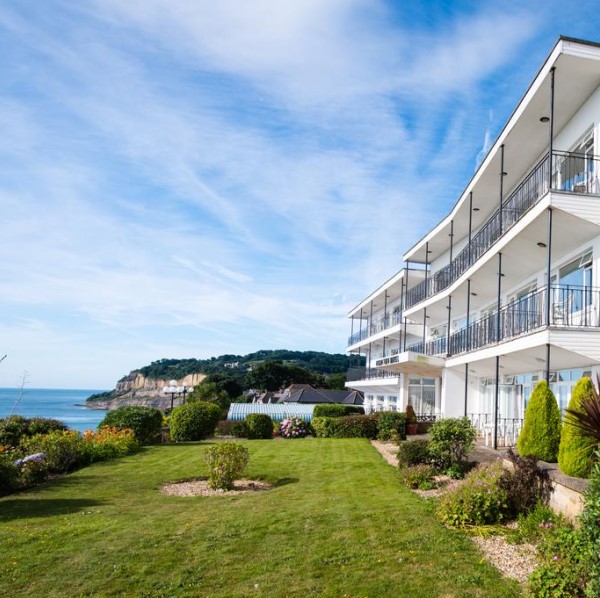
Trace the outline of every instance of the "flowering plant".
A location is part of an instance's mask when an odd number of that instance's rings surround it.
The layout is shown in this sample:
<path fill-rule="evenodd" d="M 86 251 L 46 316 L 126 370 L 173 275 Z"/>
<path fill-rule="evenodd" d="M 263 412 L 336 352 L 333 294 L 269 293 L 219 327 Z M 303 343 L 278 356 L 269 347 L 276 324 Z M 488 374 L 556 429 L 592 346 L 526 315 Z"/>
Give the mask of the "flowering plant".
<path fill-rule="evenodd" d="M 308 433 L 308 427 L 305 421 L 299 418 L 292 417 L 283 420 L 279 427 L 279 435 L 284 438 L 304 438 Z"/>

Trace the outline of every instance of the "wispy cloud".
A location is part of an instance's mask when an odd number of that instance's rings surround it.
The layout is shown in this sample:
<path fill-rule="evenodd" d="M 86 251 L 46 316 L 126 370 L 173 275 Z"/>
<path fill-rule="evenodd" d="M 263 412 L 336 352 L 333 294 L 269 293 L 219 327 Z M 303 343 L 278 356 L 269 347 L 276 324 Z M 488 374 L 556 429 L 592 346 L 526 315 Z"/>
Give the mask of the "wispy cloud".
<path fill-rule="evenodd" d="M 57 0 L 40 7 L 30 2 L 0 8 L 0 49 L 4 56 L 0 97 L 0 200 L 4 216 L 0 224 L 0 307 L 11 324 L 3 329 L 4 351 L 19 357 L 14 367 L 58 384 L 65 357 L 78 365 L 67 373 L 72 385 L 106 386 L 129 369 L 159 357 L 240 353 L 266 347 L 291 347 L 343 351 L 347 330 L 343 313 L 401 266 L 399 255 L 453 203 L 471 165 L 463 156 L 477 154 L 487 122 L 487 107 L 478 107 L 483 87 L 535 34 L 536 23 L 526 11 L 509 15 L 484 7 L 475 14 L 455 13 L 440 32 L 403 20 L 402 8 L 382 1 L 346 0 L 188 2 L 183 0 L 132 2 L 102 1 L 73 4 Z M 86 370 L 90 361 L 110 363 Z"/>

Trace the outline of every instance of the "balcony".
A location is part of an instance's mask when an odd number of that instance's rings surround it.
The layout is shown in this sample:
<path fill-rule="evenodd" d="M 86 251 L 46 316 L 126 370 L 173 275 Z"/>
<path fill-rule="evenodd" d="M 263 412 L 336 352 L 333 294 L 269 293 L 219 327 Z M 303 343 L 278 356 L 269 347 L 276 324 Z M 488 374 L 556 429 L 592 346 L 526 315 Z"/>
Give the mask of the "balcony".
<path fill-rule="evenodd" d="M 363 380 L 393 378 L 398 378 L 398 372 L 393 372 L 385 370 L 365 367 L 366 368 L 352 368 L 347 371 L 346 378 L 347 383 L 360 380 Z"/>
<path fill-rule="evenodd" d="M 352 345 L 380 332 L 397 325 L 402 322 L 402 313 L 394 313 L 391 315 L 387 314 L 387 317 L 382 316 L 374 320 L 371 324 L 355 333 L 348 338 L 348 346 Z"/>
<path fill-rule="evenodd" d="M 533 169 L 502 204 L 502 209 L 495 212 L 472 238 L 470 243 L 454 258 L 450 264 L 442 268 L 409 290 L 406 295 L 406 306 L 409 308 L 446 289 L 458 279 L 465 272 L 524 216 L 548 191 L 549 158 L 547 154 Z M 596 194 L 600 193 L 597 175 L 600 165 L 600 158 L 579 153 L 553 152 L 553 166 L 552 189 L 574 193 Z"/>
<path fill-rule="evenodd" d="M 406 351 L 433 356 L 452 356 L 471 351 L 477 350 L 535 332 L 548 326 L 557 327 L 600 328 L 600 288 L 588 287 L 551 285 L 550 290 L 550 311 L 548 320 L 546 310 L 547 293 L 545 287 L 506 305 L 497 312 L 484 317 L 450 335 L 449 346 L 446 336 L 428 341 L 416 343 L 406 347 Z M 376 360 L 377 367 L 399 362 L 398 354 Z"/>

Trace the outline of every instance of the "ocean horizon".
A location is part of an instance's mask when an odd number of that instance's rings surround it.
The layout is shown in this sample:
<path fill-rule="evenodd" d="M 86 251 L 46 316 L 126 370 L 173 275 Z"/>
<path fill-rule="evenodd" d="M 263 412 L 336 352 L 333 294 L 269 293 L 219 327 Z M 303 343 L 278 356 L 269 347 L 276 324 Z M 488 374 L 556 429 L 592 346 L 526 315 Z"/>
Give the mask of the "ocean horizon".
<path fill-rule="evenodd" d="M 7 417 L 12 411 L 13 415 L 21 415 L 27 417 L 42 417 L 58 419 L 71 428 L 80 431 L 84 431 L 88 429 L 95 429 L 105 415 L 107 411 L 90 409 L 84 406 L 86 398 L 95 393 L 105 392 L 101 389 L 64 389 L 24 388 L 19 402 L 17 403 L 22 389 L 18 388 L 2 387 L 0 391 L 0 418 Z"/>

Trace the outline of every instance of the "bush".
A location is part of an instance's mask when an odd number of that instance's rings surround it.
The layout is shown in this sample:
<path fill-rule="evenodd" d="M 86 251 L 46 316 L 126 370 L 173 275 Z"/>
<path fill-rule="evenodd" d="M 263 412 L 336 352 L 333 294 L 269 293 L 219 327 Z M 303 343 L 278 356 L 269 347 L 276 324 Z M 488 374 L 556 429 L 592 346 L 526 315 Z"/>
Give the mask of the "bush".
<path fill-rule="evenodd" d="M 413 407 L 411 404 L 408 404 L 405 411 L 406 421 L 407 424 L 417 424 L 417 417 Z"/>
<path fill-rule="evenodd" d="M 45 434 L 53 431 L 69 429 L 63 422 L 54 419 L 46 418 L 28 418 L 18 415 L 15 415 L 0 419 L 0 446 L 8 446 L 17 447 L 23 438 L 30 437 L 37 434 Z"/>
<path fill-rule="evenodd" d="M 431 456 L 429 452 L 429 441 L 424 439 L 419 439 L 417 440 L 411 440 L 403 442 L 399 445 L 398 456 L 398 464 L 400 468 L 429 463 L 431 462 Z"/>
<path fill-rule="evenodd" d="M 243 472 L 247 466 L 249 459 L 249 453 L 247 448 L 238 443 L 232 442 L 223 442 L 210 447 L 204 454 L 204 459 L 209 467 L 209 475 L 208 484 L 212 489 L 221 490 L 229 490 L 233 488 L 234 482 Z"/>
<path fill-rule="evenodd" d="M 231 432 L 234 437 L 241 438 L 247 438 L 249 433 L 246 423 L 243 421 L 236 421 L 231 428 Z"/>
<path fill-rule="evenodd" d="M 278 433 L 282 438 L 303 438 L 307 436 L 309 431 L 309 426 L 303 419 L 292 417 L 283 420 L 279 426 Z"/>
<path fill-rule="evenodd" d="M 8 450 L 0 450 L 0 496 L 14 491 L 18 486 L 18 469 L 13 458 L 13 452 Z"/>
<path fill-rule="evenodd" d="M 574 415 L 568 412 L 565 416 L 558 453 L 558 460 L 559 468 L 564 474 L 575 477 L 587 478 L 592 470 L 594 443 L 580 428 Z M 582 401 L 592 399 L 594 390 L 591 378 L 583 377 L 577 383 L 573 389 L 568 407 L 568 411 L 580 413 Z"/>
<path fill-rule="evenodd" d="M 505 489 L 500 486 L 499 482 L 503 472 L 502 464 L 498 462 L 478 465 L 467 475 L 463 484 L 442 497 L 437 508 L 438 517 L 444 522 L 453 525 L 458 526 L 492 524 L 502 520 L 507 512 L 507 495 Z"/>
<path fill-rule="evenodd" d="M 21 488 L 27 488 L 43 482 L 47 479 L 49 474 L 47 461 L 44 453 L 36 453 L 17 460 L 15 463 L 18 471 L 18 483 Z"/>
<path fill-rule="evenodd" d="M 233 436 L 233 430 L 234 426 L 239 425 L 240 422 L 233 420 L 220 420 L 217 424 L 215 431 L 216 435 L 223 436 Z"/>
<path fill-rule="evenodd" d="M 112 427 L 122 430 L 128 428 L 133 430 L 136 438 L 142 445 L 159 442 L 161 435 L 163 416 L 161 411 L 152 407 L 138 406 L 126 406 L 109 411 L 98 427 L 101 428 L 105 426 Z"/>
<path fill-rule="evenodd" d="M 273 439 L 273 421 L 271 417 L 266 414 L 255 413 L 247 415 L 244 421 L 248 432 L 247 438 L 251 439 Z"/>
<path fill-rule="evenodd" d="M 596 462 L 591 473 L 589 485 L 584 497 L 584 508 L 580 518 L 580 532 L 585 545 L 585 568 L 589 576 L 589 582 L 586 588 L 586 596 L 591 597 L 595 597 L 600 596 L 600 476 L 600 463 Z"/>
<path fill-rule="evenodd" d="M 507 453 L 507 457 L 513 465 L 512 469 L 505 469 L 500 480 L 500 484 L 506 492 L 508 503 L 508 512 L 512 517 L 527 512 L 535 508 L 538 503 L 547 504 L 552 490 L 548 472 L 539 468 L 535 457 L 521 457 L 510 448 Z"/>
<path fill-rule="evenodd" d="M 172 439 L 177 442 L 201 440 L 210 437 L 214 434 L 215 427 L 221 416 L 221 411 L 219 407 L 213 403 L 199 402 L 187 403 L 175 408 L 172 412 L 170 417 L 171 433 Z"/>
<path fill-rule="evenodd" d="M 560 441 L 561 415 L 556 399 L 546 381 L 539 381 L 536 386 L 531 396 L 525 413 L 524 424 L 517 441 L 517 451 L 522 456 L 532 456 L 539 460 L 556 463 Z"/>
<path fill-rule="evenodd" d="M 400 476 L 402 483 L 413 489 L 427 490 L 435 488 L 436 486 L 434 479 L 436 472 L 433 466 L 425 464 L 419 464 L 401 469 Z"/>
<path fill-rule="evenodd" d="M 558 597 L 567 597 L 572 598 L 583 597 L 588 575 L 585 569 L 585 544 L 580 533 L 568 525 L 558 525 L 542 536 L 542 541 L 537 548 L 542 564 L 529 577 L 527 588 L 527 596 L 544 598 Z M 599 594 L 586 594 L 595 598 Z"/>
<path fill-rule="evenodd" d="M 313 417 L 311 424 L 314 432 L 317 437 L 330 438 L 348 438 L 361 437 L 373 439 L 377 436 L 377 429 L 378 425 L 377 418 L 371 415 L 356 415 L 358 416 L 330 417 Z"/>
<path fill-rule="evenodd" d="M 476 430 L 468 418 L 462 417 L 460 418 L 453 418 L 443 419 L 434 423 L 430 430 L 430 438 L 429 451 L 436 464 L 441 470 L 449 468 L 458 469 L 464 469 L 466 465 L 466 458 L 469 451 L 473 448 L 477 434 Z"/>
<path fill-rule="evenodd" d="M 89 452 L 79 433 L 73 430 L 56 431 L 45 434 L 39 434 L 22 440 L 19 449 L 23 454 L 30 455 L 34 453 L 45 453 L 48 469 L 52 473 L 66 473 L 89 463 Z"/>
<path fill-rule="evenodd" d="M 395 438 L 402 440 L 406 438 L 405 428 L 406 418 L 404 413 L 389 411 L 378 412 L 378 432 L 377 439 L 384 441 L 392 440 Z"/>
<path fill-rule="evenodd" d="M 526 513 L 519 514 L 517 518 L 517 527 L 515 531 L 510 534 L 511 540 L 520 543 L 533 543 L 538 544 L 543 541 L 544 536 L 557 526 L 566 524 L 563 517 L 554 513 L 548 506 L 538 503 L 533 509 Z"/>
<path fill-rule="evenodd" d="M 104 426 L 95 433 L 90 429 L 83 434 L 82 439 L 86 447 L 90 462 L 102 461 L 124 456 L 132 453 L 138 450 L 140 444 L 136 438 L 134 432 L 129 427 L 122 430 L 113 427 Z"/>
<path fill-rule="evenodd" d="M 314 407 L 313 413 L 313 417 L 341 417 L 349 415 L 364 415 L 364 409 L 362 406 L 339 404 L 319 404 Z"/>

